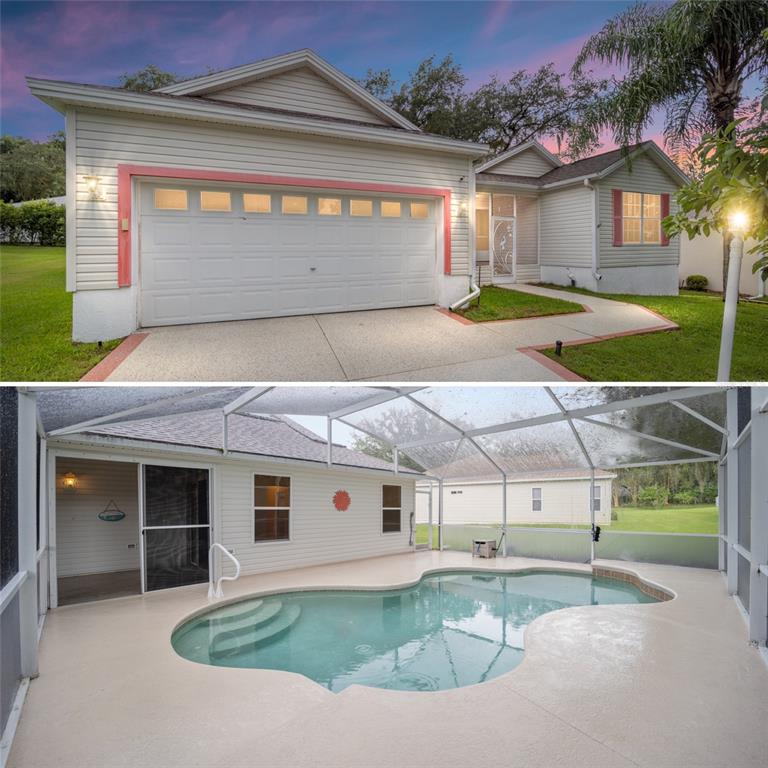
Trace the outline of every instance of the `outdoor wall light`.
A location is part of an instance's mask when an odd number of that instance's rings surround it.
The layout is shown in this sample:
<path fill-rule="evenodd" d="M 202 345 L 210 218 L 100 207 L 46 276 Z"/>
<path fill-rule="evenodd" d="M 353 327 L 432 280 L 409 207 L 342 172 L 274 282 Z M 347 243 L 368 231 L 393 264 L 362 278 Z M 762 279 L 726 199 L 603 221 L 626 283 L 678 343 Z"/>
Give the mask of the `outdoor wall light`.
<path fill-rule="evenodd" d="M 735 233 L 742 234 L 746 231 L 749 225 L 749 219 L 747 214 L 743 211 L 733 211 L 728 217 L 728 221 L 730 230 Z"/>
<path fill-rule="evenodd" d="M 65 489 L 75 489 L 77 485 L 77 478 L 75 474 L 70 472 L 63 476 L 62 484 Z"/>
<path fill-rule="evenodd" d="M 101 177 L 97 176 L 84 176 L 84 178 L 89 194 L 89 200 L 103 200 L 104 198 L 101 186 Z"/>

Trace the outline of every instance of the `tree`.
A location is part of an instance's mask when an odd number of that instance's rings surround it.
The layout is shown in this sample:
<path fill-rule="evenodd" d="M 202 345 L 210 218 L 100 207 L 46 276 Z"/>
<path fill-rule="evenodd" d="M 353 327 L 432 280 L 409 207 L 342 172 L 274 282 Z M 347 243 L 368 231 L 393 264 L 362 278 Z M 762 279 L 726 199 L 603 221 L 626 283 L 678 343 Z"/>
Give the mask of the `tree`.
<path fill-rule="evenodd" d="M 172 73 L 163 71 L 151 64 L 133 73 L 124 73 L 120 78 L 120 87 L 124 89 L 139 92 L 148 92 L 174 83 L 178 81 L 178 76 Z"/>
<path fill-rule="evenodd" d="M 706 136 L 696 152 L 705 175 L 699 180 L 695 180 L 677 192 L 678 212 L 664 220 L 663 225 L 668 234 L 673 235 L 686 232 L 690 239 L 699 234 L 709 235 L 712 230 L 727 232 L 729 215 L 738 210 L 747 214 L 749 225 L 744 238 L 753 238 L 757 243 L 748 252 L 762 256 L 754 263 L 753 272 L 760 270 L 762 279 L 768 279 L 768 124 L 763 123 L 744 130 L 736 137 L 736 123 L 732 123 L 722 132 Z"/>
<path fill-rule="evenodd" d="M 624 67 L 627 71 L 588 112 L 582 127 L 590 136 L 611 128 L 616 144 L 626 147 L 640 141 L 644 129 L 650 125 L 658 108 L 665 110 L 664 136 L 669 145 L 693 147 L 705 131 L 723 133 L 735 120 L 742 102 L 744 82 L 754 75 L 765 77 L 768 67 L 768 42 L 762 33 L 768 26 L 768 0 L 678 0 L 670 6 L 639 3 L 607 22 L 601 31 L 587 41 L 576 60 L 573 70 L 577 75 L 587 62 L 598 61 Z M 727 280 L 729 242 L 724 239 L 724 287 Z"/>
<path fill-rule="evenodd" d="M 46 141 L 37 142 L 24 138 L 5 135 L 0 140 L 0 198 L 7 202 L 16 202 L 48 198 L 65 194 L 65 152 L 63 134 L 59 132 Z"/>

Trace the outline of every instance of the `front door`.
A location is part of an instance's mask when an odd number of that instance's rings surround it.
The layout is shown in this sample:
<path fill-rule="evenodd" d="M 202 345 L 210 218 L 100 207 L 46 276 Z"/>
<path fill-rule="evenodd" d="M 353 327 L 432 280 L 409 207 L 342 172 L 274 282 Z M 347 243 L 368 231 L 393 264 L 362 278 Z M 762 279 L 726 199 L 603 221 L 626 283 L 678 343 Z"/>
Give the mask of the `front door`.
<path fill-rule="evenodd" d="M 492 274 L 494 283 L 513 282 L 514 276 L 515 242 L 515 217 L 500 217 L 494 216 L 492 226 L 491 263 Z"/>
<path fill-rule="evenodd" d="M 169 588 L 208 581 L 208 551 L 210 544 L 210 485 L 209 470 L 204 468 L 166 466 L 146 464 L 142 466 L 142 507 L 143 585 L 145 591 Z"/>

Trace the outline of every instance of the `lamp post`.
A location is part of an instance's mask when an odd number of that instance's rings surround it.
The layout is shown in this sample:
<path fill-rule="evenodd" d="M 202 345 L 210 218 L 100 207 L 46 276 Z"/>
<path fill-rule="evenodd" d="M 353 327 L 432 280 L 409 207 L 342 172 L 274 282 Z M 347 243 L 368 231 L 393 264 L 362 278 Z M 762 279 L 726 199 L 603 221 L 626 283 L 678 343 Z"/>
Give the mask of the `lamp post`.
<path fill-rule="evenodd" d="M 744 212 L 738 211 L 729 215 L 729 227 L 733 234 L 730 249 L 727 286 L 725 300 L 717 377 L 717 381 L 729 381 L 730 377 L 733 346 L 743 251 L 744 234 L 748 226 L 748 217 Z"/>

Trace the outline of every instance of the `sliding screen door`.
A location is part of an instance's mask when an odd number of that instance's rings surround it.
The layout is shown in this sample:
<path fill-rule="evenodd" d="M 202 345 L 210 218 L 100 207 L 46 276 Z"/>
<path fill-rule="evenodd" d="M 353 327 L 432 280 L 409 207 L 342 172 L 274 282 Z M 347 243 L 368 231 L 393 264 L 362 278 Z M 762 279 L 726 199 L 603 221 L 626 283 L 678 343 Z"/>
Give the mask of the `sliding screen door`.
<path fill-rule="evenodd" d="M 208 580 L 208 550 L 210 543 L 210 483 L 208 469 L 152 465 L 143 465 L 143 535 L 145 587 L 148 591 L 204 582 Z"/>

